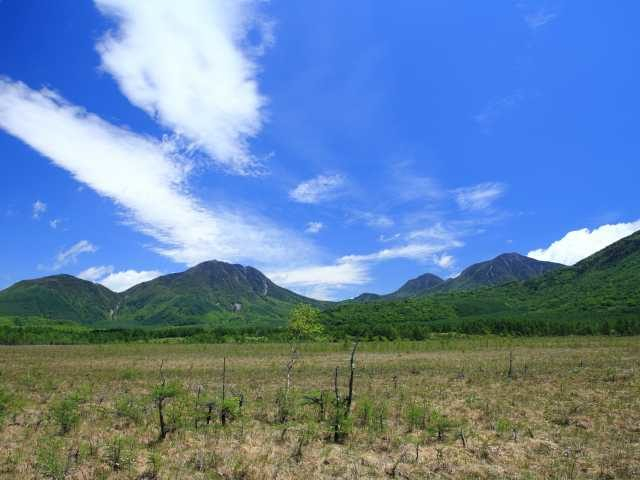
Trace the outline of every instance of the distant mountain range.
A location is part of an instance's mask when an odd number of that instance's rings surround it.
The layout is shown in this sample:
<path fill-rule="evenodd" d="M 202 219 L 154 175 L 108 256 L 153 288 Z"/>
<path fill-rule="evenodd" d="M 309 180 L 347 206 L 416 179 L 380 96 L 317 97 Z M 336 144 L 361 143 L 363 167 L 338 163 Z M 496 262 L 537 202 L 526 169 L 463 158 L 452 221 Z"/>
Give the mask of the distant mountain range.
<path fill-rule="evenodd" d="M 557 265 L 540 265 L 510 254 L 470 267 L 457 278 L 430 288 L 421 296 L 393 300 L 345 303 L 323 312 L 323 322 L 334 332 L 357 336 L 379 331 L 380 336 L 393 337 L 393 331 L 419 331 L 426 327 L 432 331 L 458 331 L 471 333 L 494 332 L 515 332 L 523 334 L 606 333 L 635 333 L 640 319 L 640 231 L 569 267 L 561 268 Z M 514 280 L 503 284 L 486 287 L 479 285 L 506 280 L 514 270 L 530 277 L 523 281 Z"/>
<path fill-rule="evenodd" d="M 470 290 L 482 287 L 495 286 L 514 281 L 524 281 L 540 276 L 548 272 L 565 267 L 562 264 L 540 261 L 515 253 L 505 253 L 491 260 L 475 264 L 465 269 L 456 277 L 445 280 L 431 273 L 427 273 L 408 281 L 396 291 L 386 295 L 379 295 L 365 292 L 351 301 L 360 303 L 384 300 L 391 300 L 415 297 L 430 294 Z"/>
<path fill-rule="evenodd" d="M 280 326 L 285 324 L 288 313 L 298 303 L 308 303 L 323 309 L 323 319 L 330 325 L 346 328 L 350 323 L 369 322 L 388 324 L 414 322 L 460 321 L 465 319 L 534 316 L 574 315 L 586 317 L 603 314 L 640 314 L 640 232 L 610 246 L 572 267 L 536 260 L 514 253 L 503 254 L 491 260 L 470 266 L 455 278 L 445 280 L 428 273 L 408 281 L 396 291 L 386 295 L 366 294 L 344 302 L 323 302 L 299 295 L 275 284 L 255 268 L 215 261 L 205 262 L 183 272 L 163 276 L 135 286 L 122 293 L 113 292 L 103 286 L 68 275 L 58 275 L 19 282 L 0 292 L 0 324 L 38 325 L 49 322 L 67 322 L 102 328 L 109 327 L 184 325 L 239 326 Z"/>

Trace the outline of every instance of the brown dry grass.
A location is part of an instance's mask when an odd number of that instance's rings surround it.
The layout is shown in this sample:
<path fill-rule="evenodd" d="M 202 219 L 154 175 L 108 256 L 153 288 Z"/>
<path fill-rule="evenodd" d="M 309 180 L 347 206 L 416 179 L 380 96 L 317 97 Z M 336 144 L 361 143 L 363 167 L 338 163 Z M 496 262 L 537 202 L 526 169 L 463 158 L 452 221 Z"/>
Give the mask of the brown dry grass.
<path fill-rule="evenodd" d="M 0 434 L 0 478 L 228 479 L 347 478 L 508 478 L 517 479 L 640 478 L 640 345 L 637 338 L 572 338 L 512 340 L 481 337 L 413 343 L 361 344 L 358 355 L 352 431 L 343 444 L 331 443 L 329 422 L 318 421 L 318 408 L 303 401 L 304 394 L 314 390 L 332 391 L 332 371 L 339 365 L 343 387 L 346 381 L 349 345 L 300 345 L 300 357 L 293 371 L 293 411 L 289 423 L 276 424 L 276 396 L 284 384 L 289 345 L 135 345 L 20 347 L 0 347 L 0 386 L 5 392 L 5 415 Z M 204 407 L 195 408 L 196 392 L 201 389 L 201 401 L 219 398 L 222 357 L 227 357 L 228 392 L 242 392 L 247 400 L 241 416 L 223 427 L 217 422 L 195 428 L 195 416 L 204 413 Z M 161 361 L 168 381 L 179 385 L 181 393 L 166 403 L 177 428 L 162 442 L 158 442 L 157 412 L 151 394 L 158 382 Z M 60 399 L 73 397 L 80 421 L 63 435 L 50 412 Z M 367 421 L 363 410 L 370 405 L 375 415 L 384 410 L 382 421 Z M 514 352 L 514 378 L 506 376 L 509 350 Z M 438 439 L 438 424 L 444 434 Z"/>

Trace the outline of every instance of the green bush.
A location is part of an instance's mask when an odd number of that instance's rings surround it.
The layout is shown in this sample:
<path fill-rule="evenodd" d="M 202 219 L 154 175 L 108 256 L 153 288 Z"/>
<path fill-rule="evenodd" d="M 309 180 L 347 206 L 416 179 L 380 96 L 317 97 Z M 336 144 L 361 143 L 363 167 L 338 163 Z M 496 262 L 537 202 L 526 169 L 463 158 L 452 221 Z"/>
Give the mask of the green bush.
<path fill-rule="evenodd" d="M 426 425 L 427 408 L 414 402 L 407 406 L 405 413 L 405 419 L 409 432 L 411 432 L 415 430 L 424 429 Z"/>
<path fill-rule="evenodd" d="M 428 421 L 427 432 L 431 435 L 435 436 L 438 441 L 443 441 L 450 430 L 456 426 L 456 424 L 446 416 L 442 414 L 438 411 L 434 409 L 430 414 Z"/>
<path fill-rule="evenodd" d="M 79 410 L 79 404 L 77 396 L 73 395 L 61 399 L 55 402 L 52 406 L 49 413 L 50 417 L 54 423 L 58 425 L 61 434 L 66 434 L 79 423 L 80 419 Z"/>
<path fill-rule="evenodd" d="M 53 480 L 63 480 L 66 476 L 68 468 L 67 456 L 64 451 L 64 444 L 60 438 L 44 438 L 38 443 L 36 451 L 36 468 L 43 477 Z"/>
<path fill-rule="evenodd" d="M 130 396 L 128 395 L 124 395 L 117 398 L 114 403 L 114 408 L 116 416 L 120 417 L 132 422 L 139 422 L 143 416 L 143 407 Z"/>

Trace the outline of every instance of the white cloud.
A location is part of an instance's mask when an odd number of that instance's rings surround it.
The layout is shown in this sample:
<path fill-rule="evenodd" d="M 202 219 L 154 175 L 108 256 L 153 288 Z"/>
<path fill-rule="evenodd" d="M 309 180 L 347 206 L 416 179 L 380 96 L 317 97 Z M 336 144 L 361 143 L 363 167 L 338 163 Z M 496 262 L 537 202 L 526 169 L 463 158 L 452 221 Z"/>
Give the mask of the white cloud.
<path fill-rule="evenodd" d="M 461 188 L 454 190 L 455 198 L 458 205 L 462 210 L 478 211 L 490 208 L 493 202 L 503 195 L 505 188 L 503 184 L 496 182 L 486 182 L 471 187 Z"/>
<path fill-rule="evenodd" d="M 437 254 L 445 250 L 462 246 L 461 242 L 454 240 L 440 243 L 415 243 L 381 250 L 373 253 L 360 255 L 349 255 L 338 258 L 333 264 L 325 265 L 313 265 L 284 270 L 278 270 L 272 271 L 267 274 L 275 283 L 295 290 L 302 294 L 321 299 L 334 299 L 338 291 L 346 287 L 365 284 L 371 282 L 370 271 L 372 265 L 379 262 L 401 258 L 420 261 L 444 261 L 448 268 L 454 259 L 446 255 L 438 256 Z"/>
<path fill-rule="evenodd" d="M 459 232 L 454 232 L 449 228 L 444 226 L 441 222 L 437 222 L 432 226 L 410 232 L 407 237 L 411 240 L 420 239 L 438 240 L 447 241 L 454 241 L 459 234 Z"/>
<path fill-rule="evenodd" d="M 450 242 L 436 243 L 412 243 L 400 246 L 384 249 L 370 254 L 358 255 L 348 255 L 340 258 L 340 262 L 375 262 L 402 258 L 407 259 L 422 261 L 432 258 L 434 254 L 439 253 L 450 248 L 454 248 L 462 246 L 462 242 L 455 241 Z"/>
<path fill-rule="evenodd" d="M 320 232 L 324 227 L 323 223 L 319 222 L 309 222 L 306 227 L 305 232 L 311 234 L 316 234 Z"/>
<path fill-rule="evenodd" d="M 382 233 L 378 238 L 379 241 L 385 243 L 395 241 L 400 239 L 401 237 L 401 233 L 397 233 L 392 235 L 386 236 Z"/>
<path fill-rule="evenodd" d="M 286 270 L 274 271 L 267 273 L 268 277 L 277 284 L 286 287 L 313 298 L 325 300 L 334 299 L 337 291 L 345 287 L 365 284 L 370 281 L 368 267 L 362 263 L 343 262 L 330 265 L 312 265 Z"/>
<path fill-rule="evenodd" d="M 133 286 L 143 282 L 149 281 L 162 275 L 162 273 L 156 270 L 144 271 L 129 270 L 114 272 L 114 266 L 95 266 L 87 269 L 77 275 L 78 277 L 92 282 L 101 284 L 113 291 L 118 292 L 124 291 Z"/>
<path fill-rule="evenodd" d="M 368 226 L 374 228 L 389 228 L 395 225 L 394 219 L 385 214 L 379 214 L 371 212 L 356 212 L 351 214 L 355 219 L 364 222 Z"/>
<path fill-rule="evenodd" d="M 534 31 L 556 20 L 559 16 L 558 10 L 554 6 L 544 5 L 545 6 L 533 5 L 526 1 L 519 1 L 516 5 L 520 11 L 525 22 L 530 29 Z"/>
<path fill-rule="evenodd" d="M 115 267 L 112 266 L 95 266 L 87 269 L 79 273 L 77 276 L 79 278 L 90 281 L 95 282 L 99 280 L 112 273 Z"/>
<path fill-rule="evenodd" d="M 33 205 L 32 210 L 32 217 L 35 219 L 39 219 L 43 213 L 47 211 L 47 204 L 39 200 L 36 200 Z"/>
<path fill-rule="evenodd" d="M 350 285 L 354 285 L 367 283 L 370 279 L 364 266 L 353 262 L 341 262 L 333 265 L 313 266 L 309 266 L 283 271 L 275 271 L 268 274 L 269 278 L 277 284 L 288 286 L 304 286 L 329 285 L 333 286 Z"/>
<path fill-rule="evenodd" d="M 444 269 L 446 269 L 450 268 L 455 264 L 455 260 L 453 256 L 446 254 L 443 254 L 439 255 L 434 255 L 433 260 L 434 263 L 438 266 Z"/>
<path fill-rule="evenodd" d="M 81 240 L 69 248 L 58 253 L 56 256 L 52 269 L 57 270 L 71 263 L 75 263 L 80 255 L 84 253 L 92 253 L 96 251 L 97 247 L 87 240 Z"/>
<path fill-rule="evenodd" d="M 62 220 L 60 219 L 53 219 L 49 221 L 49 226 L 53 229 L 57 229 L 60 224 L 61 224 Z"/>
<path fill-rule="evenodd" d="M 135 285 L 152 280 L 162 275 L 162 273 L 156 270 L 146 271 L 127 270 L 118 272 L 112 273 L 101 279 L 97 282 L 113 291 L 118 292 L 124 291 Z"/>
<path fill-rule="evenodd" d="M 516 91 L 506 96 L 494 99 L 488 103 L 482 111 L 472 116 L 473 121 L 480 127 L 485 134 L 489 134 L 491 131 L 493 126 L 498 120 L 506 115 L 511 111 L 515 109 L 523 103 L 526 97 L 523 90 L 516 90 Z"/>
<path fill-rule="evenodd" d="M 296 188 L 289 192 L 290 197 L 297 202 L 304 203 L 314 204 L 329 200 L 336 197 L 345 184 L 345 178 L 341 175 L 337 174 L 335 175 L 320 175 L 310 180 L 300 183 Z"/>
<path fill-rule="evenodd" d="M 159 0 L 151 1 L 113 0 L 95 0 L 100 11 L 117 22 L 117 30 L 108 32 L 96 45 L 102 59 L 102 68 L 114 76 L 121 90 L 133 104 L 141 108 L 163 125 L 192 144 L 188 146 L 203 151 L 222 166 L 238 173 L 252 173 L 256 162 L 249 149 L 248 141 L 260 131 L 264 121 L 266 99 L 260 94 L 257 79 L 259 69 L 255 60 L 265 45 L 273 40 L 269 24 L 256 11 L 257 1 L 217 0 Z M 263 44 L 251 46 L 249 36 L 256 32 L 261 32 Z"/>
<path fill-rule="evenodd" d="M 126 223 L 157 241 L 151 248 L 177 262 L 191 265 L 210 259 L 237 262 L 249 260 L 266 266 L 308 257 L 314 249 L 292 233 L 276 227 L 266 219 L 220 205 L 207 208 L 189 192 L 187 181 L 191 164 L 176 153 L 171 143 L 158 141 L 110 124 L 96 116 L 68 103 L 58 95 L 48 90 L 35 91 L 18 82 L 0 78 L 0 128 L 19 138 L 57 165 L 69 171 L 77 181 L 87 185 L 99 194 L 113 200 L 124 212 Z"/>
<path fill-rule="evenodd" d="M 558 14 L 554 12 L 550 12 L 543 9 L 533 13 L 525 15 L 525 20 L 528 26 L 534 30 L 539 28 L 549 23 L 557 18 Z"/>
<path fill-rule="evenodd" d="M 532 258 L 539 260 L 556 262 L 568 265 L 572 265 L 623 238 L 632 234 L 640 229 L 640 219 L 634 222 L 609 225 L 603 225 L 592 230 L 585 228 L 569 232 L 561 239 L 552 243 L 549 247 L 531 251 L 527 255 Z"/>

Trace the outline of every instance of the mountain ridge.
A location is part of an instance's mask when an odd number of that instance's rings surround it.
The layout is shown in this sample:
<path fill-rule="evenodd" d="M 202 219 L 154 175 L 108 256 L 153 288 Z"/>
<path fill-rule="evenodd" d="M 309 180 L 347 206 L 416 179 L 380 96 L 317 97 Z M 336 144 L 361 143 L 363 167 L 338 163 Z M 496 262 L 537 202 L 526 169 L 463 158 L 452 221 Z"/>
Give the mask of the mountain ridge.
<path fill-rule="evenodd" d="M 516 281 L 492 287 L 438 293 L 415 298 L 385 302 L 348 304 L 325 310 L 322 315 L 323 323 L 338 337 L 346 335 L 358 336 L 371 335 L 394 338 L 398 331 L 409 332 L 416 339 L 424 338 L 426 332 L 458 332 L 474 334 L 486 333 L 528 335 L 607 334 L 638 334 L 640 328 L 640 231 L 610 245 L 573 266 L 553 269 L 540 276 L 522 281 Z"/>
<path fill-rule="evenodd" d="M 93 326 L 120 326 L 141 325 L 146 326 L 209 323 L 233 323 L 241 325 L 283 323 L 289 310 L 297 303 L 308 303 L 320 307 L 324 302 L 302 296 L 277 285 L 258 270 L 252 267 L 212 260 L 199 264 L 184 271 L 164 275 L 152 280 L 135 285 L 120 293 L 116 293 L 101 285 L 66 274 L 55 275 L 20 281 L 0 292 L 0 315 L 41 318 L 54 321 L 70 321 Z"/>
<path fill-rule="evenodd" d="M 456 277 L 445 280 L 431 273 L 425 273 L 406 282 L 397 290 L 388 294 L 382 294 L 364 293 L 348 301 L 352 303 L 363 303 L 375 301 L 388 301 L 405 298 L 448 292 L 468 290 L 499 285 L 514 281 L 523 281 L 543 275 L 547 272 L 566 267 L 562 264 L 537 260 L 517 253 L 513 252 L 498 255 L 492 259 L 470 265 L 466 268 Z"/>

